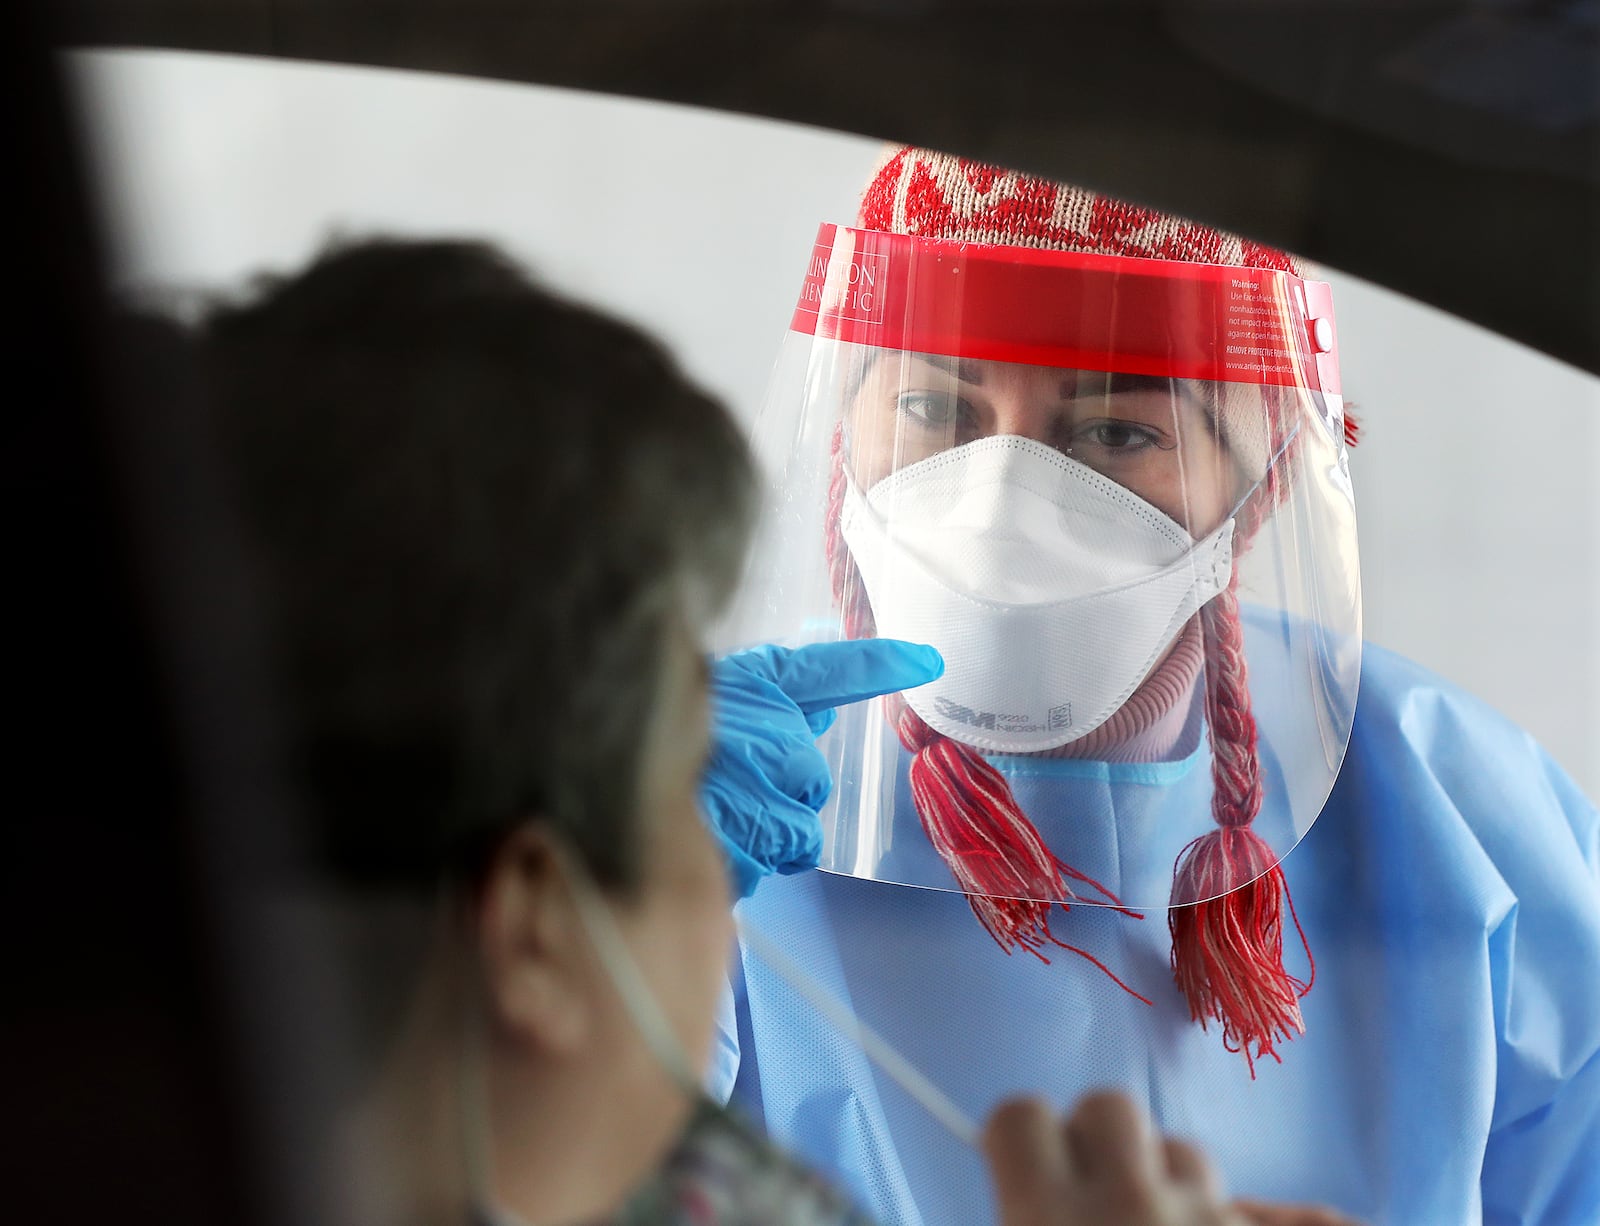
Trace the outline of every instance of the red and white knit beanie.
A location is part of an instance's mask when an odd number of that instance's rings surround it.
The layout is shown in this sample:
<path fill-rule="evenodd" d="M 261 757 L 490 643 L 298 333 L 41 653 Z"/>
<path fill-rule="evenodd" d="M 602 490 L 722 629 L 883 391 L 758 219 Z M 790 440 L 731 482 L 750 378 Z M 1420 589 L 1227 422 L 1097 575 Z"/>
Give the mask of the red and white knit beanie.
<path fill-rule="evenodd" d="M 1173 973 L 1196 1022 L 1220 1022 L 1225 1044 L 1253 1061 L 1304 1028 L 1298 1001 L 1310 988 L 1283 967 L 1283 920 L 1287 893 L 1276 855 L 1250 827 L 1264 795 L 1234 581 L 1196 615 L 1204 651 L 1205 713 L 1213 760 L 1213 815 L 1217 828 L 1188 846 L 1178 863 L 1174 897 L 1206 897 L 1208 882 L 1240 883 L 1217 899 L 1169 908 Z M 856 227 L 942 239 L 1279 270 L 1301 275 L 1299 262 L 1282 251 L 1180 218 L 1071 186 L 928 150 L 899 146 L 886 149 L 863 192 Z M 893 707 L 899 734 L 913 756 L 909 777 L 923 827 L 964 889 L 978 918 L 1007 953 L 1019 946 L 1038 954 L 1046 941 L 1089 957 L 1050 933 L 1048 897 L 1076 899 L 1071 883 L 1096 890 L 1115 905 L 1114 895 L 1056 858 L 1014 800 L 1007 782 L 976 750 L 935 733 L 902 703 Z M 1286 467 L 1281 434 L 1257 395 L 1221 399 L 1218 431 L 1254 491 L 1236 516 L 1235 555 L 1242 552 L 1283 495 Z M 871 635 L 872 611 L 832 513 L 827 542 L 834 589 L 850 634 Z M 844 478 L 836 469 L 832 502 L 839 502 Z"/>

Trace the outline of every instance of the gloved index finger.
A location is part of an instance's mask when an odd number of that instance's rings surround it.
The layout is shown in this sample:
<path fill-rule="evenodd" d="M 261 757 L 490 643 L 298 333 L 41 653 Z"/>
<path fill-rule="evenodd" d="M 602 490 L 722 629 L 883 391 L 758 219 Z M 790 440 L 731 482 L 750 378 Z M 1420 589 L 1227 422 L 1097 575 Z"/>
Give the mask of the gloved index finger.
<path fill-rule="evenodd" d="M 929 646 L 892 639 L 870 639 L 808 645 L 794 650 L 774 661 L 772 679 L 805 715 L 920 686 L 937 679 L 944 671 L 944 662 L 937 650 Z"/>

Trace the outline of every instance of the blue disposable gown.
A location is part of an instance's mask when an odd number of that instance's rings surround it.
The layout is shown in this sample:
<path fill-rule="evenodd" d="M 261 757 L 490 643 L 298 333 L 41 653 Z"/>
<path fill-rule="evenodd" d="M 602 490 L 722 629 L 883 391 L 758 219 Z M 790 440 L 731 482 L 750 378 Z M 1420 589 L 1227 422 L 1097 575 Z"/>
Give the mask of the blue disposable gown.
<path fill-rule="evenodd" d="M 1316 986 L 1302 1004 L 1307 1031 L 1250 1075 L 1243 1058 L 1192 1022 L 1170 976 L 1168 927 L 1160 910 L 1137 922 L 1101 908 L 1080 907 L 1051 921 L 1059 937 L 1086 948 L 1156 1003 L 1150 1009 L 1065 950 L 1045 966 L 1027 954 L 1004 955 L 977 924 L 962 895 L 819 873 L 767 880 L 742 911 L 979 1121 L 1005 1096 L 1036 1093 L 1064 1108 L 1090 1089 L 1115 1086 L 1144 1104 L 1164 1132 L 1199 1141 L 1235 1195 L 1333 1205 L 1370 1222 L 1600 1224 L 1600 817 L 1530 737 L 1470 697 L 1394 655 L 1368 647 L 1348 755 L 1323 813 L 1283 866 L 1316 963 Z M 969 1226 L 995 1219 L 982 1159 L 959 1143 L 747 950 L 734 973 L 734 1011 L 712 1076 L 778 1139 L 836 1180 L 883 1223 Z M 1210 764 L 1203 749 L 1181 762 L 1127 766 L 1012 759 L 1004 764 L 1025 810 L 1036 817 L 1080 794 L 1113 795 L 1135 810 L 1142 789 L 1208 806 Z M 1291 931 L 1287 966 L 1303 978 L 1310 970 Z"/>

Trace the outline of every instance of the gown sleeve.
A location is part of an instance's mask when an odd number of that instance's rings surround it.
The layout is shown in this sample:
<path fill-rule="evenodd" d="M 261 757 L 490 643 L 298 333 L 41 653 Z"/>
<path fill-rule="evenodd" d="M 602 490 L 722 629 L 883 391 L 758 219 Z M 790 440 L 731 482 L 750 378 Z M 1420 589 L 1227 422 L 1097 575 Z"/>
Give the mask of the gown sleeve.
<path fill-rule="evenodd" d="M 1487 973 L 1487 1008 L 1492 1010 L 1493 1102 L 1486 1135 L 1463 1128 L 1463 1143 L 1482 1146 L 1479 1183 L 1483 1220 L 1493 1226 L 1600 1224 L 1600 813 L 1530 735 L 1467 694 L 1380 649 L 1368 650 L 1378 668 L 1363 670 L 1363 687 L 1371 676 L 1386 754 L 1409 765 L 1388 774 L 1383 805 L 1389 820 L 1450 829 L 1453 862 L 1473 862 L 1479 870 L 1457 876 L 1472 881 L 1484 930 L 1476 944 Z M 1427 999 L 1450 1000 L 1454 985 L 1442 982 Z M 1404 889 L 1426 888 L 1408 872 L 1403 872 Z M 1448 969 L 1419 966 L 1418 975 Z"/>
<path fill-rule="evenodd" d="M 1490 824 L 1484 841 L 1517 892 L 1518 903 L 1489 936 L 1498 1061 L 1494 1113 L 1483 1162 L 1481 1188 L 1486 1223 L 1600 1223 L 1600 816 L 1567 776 L 1525 737 L 1510 761 L 1526 761 L 1523 801 L 1510 809 L 1520 820 Z"/>

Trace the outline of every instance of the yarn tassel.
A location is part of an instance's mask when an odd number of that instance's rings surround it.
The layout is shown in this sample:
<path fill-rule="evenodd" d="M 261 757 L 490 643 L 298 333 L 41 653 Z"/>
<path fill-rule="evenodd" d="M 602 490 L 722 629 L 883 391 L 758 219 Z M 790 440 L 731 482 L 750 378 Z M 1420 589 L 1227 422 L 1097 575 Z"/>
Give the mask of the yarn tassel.
<path fill-rule="evenodd" d="M 1253 1080 L 1256 1060 L 1266 1055 L 1281 1063 L 1276 1046 L 1305 1031 L 1299 1000 L 1311 990 L 1316 968 L 1275 853 L 1248 825 L 1221 827 L 1194 840 L 1181 852 L 1175 874 L 1174 899 L 1199 898 L 1205 901 L 1171 906 L 1169 913 L 1174 978 L 1190 1006 L 1191 1018 L 1207 1030 L 1211 1020 L 1220 1023 L 1227 1050 L 1244 1053 Z M 1283 912 L 1285 903 L 1307 955 L 1311 978 L 1302 982 L 1283 967 Z"/>
<path fill-rule="evenodd" d="M 1343 427 L 1346 446 L 1350 448 L 1355 448 L 1359 442 L 1361 426 L 1359 419 L 1347 409 L 1343 417 Z"/>
<path fill-rule="evenodd" d="M 909 782 L 922 827 L 960 886 L 976 918 L 1005 953 L 1021 948 L 1048 964 L 1043 948 L 1049 944 L 1083 957 L 1129 994 L 1149 1005 L 1153 1002 L 1127 985 L 1093 954 L 1057 939 L 1049 929 L 1050 908 L 1083 900 L 1069 882 L 1095 890 L 1112 909 L 1137 920 L 1144 917 L 1122 905 L 1116 895 L 1095 880 L 1065 864 L 1047 848 L 1042 837 L 1018 807 L 1003 776 L 979 755 L 936 733 L 908 714 L 899 724 L 915 751 L 909 770 Z"/>

